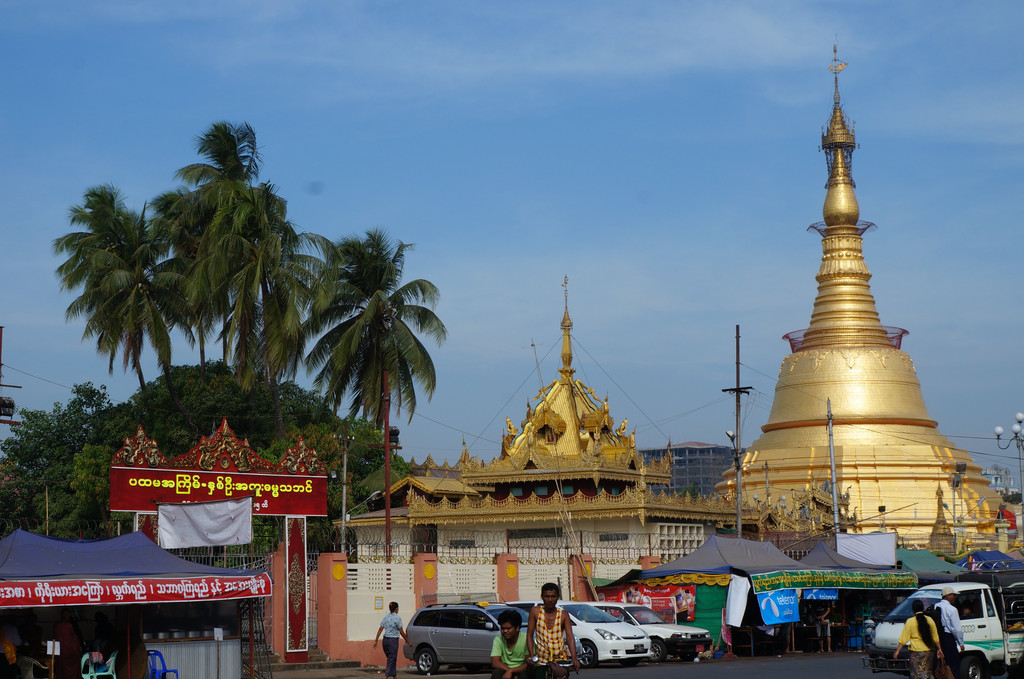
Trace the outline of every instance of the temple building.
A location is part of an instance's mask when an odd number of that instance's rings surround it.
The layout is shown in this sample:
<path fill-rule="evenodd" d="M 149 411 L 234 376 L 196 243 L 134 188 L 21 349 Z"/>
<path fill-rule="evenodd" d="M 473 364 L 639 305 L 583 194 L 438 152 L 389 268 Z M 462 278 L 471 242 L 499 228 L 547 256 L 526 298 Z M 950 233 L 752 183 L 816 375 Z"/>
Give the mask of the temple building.
<path fill-rule="evenodd" d="M 558 377 L 527 402 L 526 412 L 518 427 L 507 417 L 497 455 L 488 463 L 470 455 L 464 444 L 462 456 L 454 465 L 413 462 L 413 474 L 392 486 L 392 561 L 407 561 L 420 552 L 436 553 L 440 562 L 490 563 L 496 553 L 517 553 L 521 563 L 564 563 L 570 552 L 591 557 L 595 577 L 616 577 L 638 563 L 641 556 L 656 555 L 666 561 L 691 552 L 719 527 L 733 527 L 736 508 L 726 497 L 684 497 L 669 492 L 670 470 L 667 456 L 646 462 L 636 449 L 635 432 L 627 432 L 627 420 L 615 423 L 606 396 L 602 401 L 589 386 L 574 378 L 570 315 L 567 306 L 562 321 L 561 366 Z M 383 511 L 354 516 L 349 524 L 355 532 L 358 562 L 380 561 L 383 551 Z"/>
<path fill-rule="evenodd" d="M 881 523 L 897 532 L 910 543 L 925 544 L 949 537 L 950 529 L 991 532 L 999 500 L 969 453 L 957 448 L 940 433 L 936 422 L 929 416 L 912 360 L 901 348 L 906 329 L 882 326 L 869 285 L 871 277 L 862 253 L 863 235 L 876 225 L 861 220 L 852 173 L 852 157 L 856 146 L 854 130 L 839 100 L 838 73 L 847 65 L 834 58 L 834 106 L 820 142 L 829 168 L 822 220 L 808 228 L 822 237 L 823 257 L 816 277 L 818 288 L 808 328 L 786 334 L 791 352 L 782 362 L 771 411 L 760 437 L 746 449 L 741 482 L 745 499 L 765 486 L 765 468 L 776 493 L 811 487 L 831 479 L 827 424 L 831 406 L 837 487 L 842 494 L 849 493 L 849 522 L 841 528 L 852 531 L 876 531 Z M 716 489 L 729 495 L 735 491 L 735 470 L 728 469 Z"/>

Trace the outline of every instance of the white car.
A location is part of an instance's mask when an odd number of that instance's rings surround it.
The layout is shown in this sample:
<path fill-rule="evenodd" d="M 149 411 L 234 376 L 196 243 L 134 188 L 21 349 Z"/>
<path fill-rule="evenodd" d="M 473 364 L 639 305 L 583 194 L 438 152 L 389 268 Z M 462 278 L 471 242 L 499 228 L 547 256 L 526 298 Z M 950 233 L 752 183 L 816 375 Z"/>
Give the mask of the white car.
<path fill-rule="evenodd" d="M 592 602 L 593 606 L 608 613 L 616 619 L 639 627 L 647 633 L 651 640 L 651 662 L 662 662 L 670 656 L 677 656 L 683 659 L 695 658 L 697 654 L 711 649 L 713 641 L 709 631 L 703 628 L 667 622 L 654 611 L 647 606 L 609 602 Z"/>
<path fill-rule="evenodd" d="M 574 633 L 579 640 L 582 653 L 578 657 L 581 665 L 586 668 L 594 668 L 601 661 L 616 661 L 627 667 L 633 666 L 644 660 L 649 659 L 651 646 L 649 636 L 642 628 L 619 621 L 588 603 L 559 600 L 556 605 L 568 614 L 572 623 Z M 504 604 L 528 611 L 536 605 L 543 605 L 540 600 L 508 602 Z"/>

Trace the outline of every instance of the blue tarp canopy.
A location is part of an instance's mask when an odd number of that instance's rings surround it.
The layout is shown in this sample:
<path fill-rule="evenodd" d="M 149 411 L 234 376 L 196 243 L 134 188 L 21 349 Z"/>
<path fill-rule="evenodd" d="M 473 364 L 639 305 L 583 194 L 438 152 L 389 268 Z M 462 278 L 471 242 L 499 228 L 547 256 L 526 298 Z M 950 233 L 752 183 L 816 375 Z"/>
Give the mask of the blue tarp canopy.
<path fill-rule="evenodd" d="M 181 559 L 158 546 L 144 534 L 137 532 L 102 540 L 72 540 L 55 538 L 18 530 L 0 541 L 0 609 L 42 606 L 163 603 L 227 600 L 269 596 L 272 584 L 267 572 L 215 567 Z"/>
<path fill-rule="evenodd" d="M 196 563 L 182 559 L 160 547 L 140 531 L 107 539 L 93 540 L 71 540 L 45 536 L 21 530 L 17 530 L 0 541 L 0 580 L 16 580 L 30 578 L 136 577 L 151 576 L 155 577 L 249 575 L 251 571 L 223 568 Z"/>
<path fill-rule="evenodd" d="M 1024 563 L 1011 557 L 1003 552 L 996 550 L 987 551 L 983 550 L 978 550 L 957 562 L 958 566 L 972 570 L 986 570 L 1016 568 L 1024 568 Z"/>
<path fill-rule="evenodd" d="M 640 579 L 656 578 L 691 573 L 716 574 L 730 574 L 734 569 L 748 574 L 778 571 L 795 571 L 814 570 L 790 558 L 771 543 L 712 535 L 704 544 L 690 554 L 652 569 L 643 570 L 640 575 Z"/>

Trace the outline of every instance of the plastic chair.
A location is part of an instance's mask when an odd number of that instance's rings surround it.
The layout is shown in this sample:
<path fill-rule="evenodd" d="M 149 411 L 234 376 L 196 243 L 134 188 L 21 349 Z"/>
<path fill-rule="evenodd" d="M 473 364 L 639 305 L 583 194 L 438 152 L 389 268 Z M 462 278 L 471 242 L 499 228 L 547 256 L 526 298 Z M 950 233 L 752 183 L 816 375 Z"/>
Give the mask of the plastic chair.
<path fill-rule="evenodd" d="M 152 650 L 148 650 L 148 656 L 149 674 L 147 679 L 164 679 L 167 675 L 172 674 L 178 679 L 178 669 L 168 669 L 161 651 Z"/>
<path fill-rule="evenodd" d="M 44 664 L 27 655 L 19 655 L 17 659 L 16 665 L 20 671 L 22 679 L 34 679 L 34 668 L 47 669 Z"/>
<path fill-rule="evenodd" d="M 117 651 L 114 651 L 106 662 L 105 668 L 98 669 L 90 661 L 90 653 L 84 653 L 81 663 L 81 674 L 84 679 L 97 679 L 103 677 L 108 677 L 111 679 L 116 679 L 115 667 L 116 661 Z"/>

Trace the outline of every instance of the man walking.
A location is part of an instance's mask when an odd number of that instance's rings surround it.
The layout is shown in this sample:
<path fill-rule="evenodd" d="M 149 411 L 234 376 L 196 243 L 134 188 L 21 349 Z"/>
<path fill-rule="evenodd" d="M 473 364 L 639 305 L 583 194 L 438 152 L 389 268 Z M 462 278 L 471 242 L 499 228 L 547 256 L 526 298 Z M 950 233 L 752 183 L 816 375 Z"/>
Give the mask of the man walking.
<path fill-rule="evenodd" d="M 963 635 L 959 613 L 953 603 L 956 598 L 956 594 L 952 587 L 946 586 L 941 590 L 941 599 L 934 608 L 940 613 L 939 636 L 940 648 L 947 664 L 950 668 L 955 679 L 960 679 L 960 653 L 964 650 Z"/>

